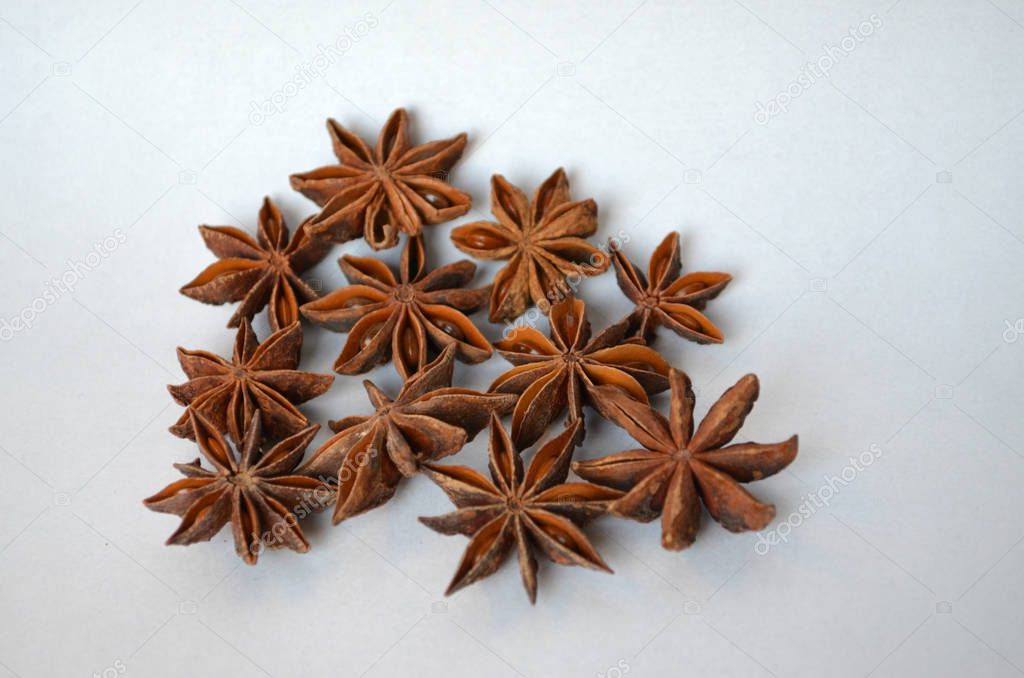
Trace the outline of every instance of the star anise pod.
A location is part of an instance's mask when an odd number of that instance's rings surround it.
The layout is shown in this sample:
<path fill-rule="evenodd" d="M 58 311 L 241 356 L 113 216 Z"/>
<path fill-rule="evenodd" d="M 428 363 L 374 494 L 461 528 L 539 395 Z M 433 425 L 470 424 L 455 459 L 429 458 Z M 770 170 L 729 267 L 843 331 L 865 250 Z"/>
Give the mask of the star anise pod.
<path fill-rule="evenodd" d="M 491 480 L 469 467 L 426 464 L 423 472 L 445 491 L 458 510 L 438 517 L 421 517 L 420 521 L 437 532 L 448 535 L 461 534 L 471 539 L 445 595 L 451 594 L 494 573 L 515 545 L 524 586 L 532 604 L 536 600 L 537 562 L 534 554 L 538 551 L 555 563 L 611 572 L 580 528 L 591 519 L 602 514 L 610 502 L 621 496 L 620 491 L 583 482 L 565 483 L 571 458 L 582 422 L 578 421 L 543 445 L 535 455 L 524 474 L 522 458 L 496 416 L 491 419 L 489 465 Z"/>
<path fill-rule="evenodd" d="M 461 156 L 468 138 L 463 133 L 450 139 L 412 146 L 408 138 L 406 110 L 397 108 L 386 122 L 372 151 L 359 137 L 331 118 L 326 123 L 339 163 L 289 177 L 292 187 L 317 203 L 322 209 L 309 225 L 315 236 L 339 243 L 362 237 L 376 250 L 395 247 L 400 231 L 412 236 L 420 235 L 424 224 L 439 224 L 465 214 L 471 206 L 471 196 L 450 186 L 446 181 L 448 172 Z"/>
<path fill-rule="evenodd" d="M 456 453 L 484 427 L 492 414 L 508 414 L 515 401 L 513 395 L 487 394 L 451 386 L 455 348 L 449 345 L 435 361 L 406 381 L 396 398 L 392 400 L 368 379 L 362 382 L 376 411 L 371 416 L 352 416 L 328 423 L 335 434 L 320 447 L 303 467 L 302 472 L 336 484 L 336 501 L 333 516 L 334 524 L 382 505 L 393 496 L 402 477 L 414 475 L 424 462 L 433 461 Z"/>
<path fill-rule="evenodd" d="M 334 365 L 335 371 L 344 374 L 359 374 L 391 359 L 403 379 L 414 373 L 436 356 L 439 350 L 452 344 L 462 362 L 477 363 L 487 359 L 493 353 L 490 344 L 465 313 L 473 313 L 487 303 L 488 287 L 473 289 L 463 288 L 474 277 L 476 265 L 465 259 L 427 273 L 422 237 L 409 239 L 402 253 L 399 278 L 385 264 L 377 259 L 344 256 L 337 262 L 351 284 L 303 306 L 300 311 L 311 321 L 335 331 L 348 332 L 348 337 Z"/>
<path fill-rule="evenodd" d="M 318 481 L 293 472 L 320 427 L 312 425 L 283 440 L 265 453 L 261 453 L 261 425 L 258 411 L 251 419 L 242 444 L 234 451 L 210 421 L 193 410 L 191 422 L 200 452 L 213 469 L 203 468 L 199 458 L 188 464 L 174 464 L 186 478 L 172 483 L 143 502 L 152 510 L 182 516 L 182 522 L 166 543 L 185 545 L 209 540 L 230 522 L 238 555 L 247 563 L 255 564 L 262 547 L 286 547 L 301 553 L 308 552 L 309 546 L 297 521 L 296 514 L 308 514 L 319 508 L 324 488 Z"/>
<path fill-rule="evenodd" d="M 179 437 L 193 437 L 189 411 L 197 412 L 210 421 L 218 431 L 228 433 L 235 442 L 241 441 L 257 411 L 262 414 L 263 429 L 270 438 L 279 439 L 293 434 L 309 425 L 309 420 L 294 406 L 323 394 L 330 386 L 335 376 L 298 371 L 303 336 L 300 324 L 296 322 L 271 334 L 263 343 L 259 343 L 249 321 L 243 320 L 235 339 L 231 362 L 207 351 L 177 349 L 179 363 L 189 379 L 185 384 L 167 386 L 176 402 L 189 408 L 169 430 Z"/>
<path fill-rule="evenodd" d="M 758 501 L 739 485 L 775 474 L 791 463 L 797 455 L 798 437 L 794 436 L 783 442 L 771 444 L 743 443 L 727 445 L 735 436 L 758 396 L 758 378 L 751 374 L 744 376 L 712 406 L 694 434 L 693 429 L 694 396 L 689 379 L 684 373 L 673 369 L 670 374 L 671 388 L 671 407 L 669 419 L 616 389 L 601 386 L 595 394 L 595 401 L 602 414 L 626 430 L 644 449 L 630 450 L 595 460 L 574 462 L 573 469 L 584 479 L 629 491 L 609 508 L 612 513 L 646 522 L 662 516 L 662 547 L 673 550 L 682 550 L 694 542 L 700 521 L 700 502 L 704 503 L 712 517 L 730 531 L 761 530 L 775 517 L 775 506 Z"/>
<path fill-rule="evenodd" d="M 317 298 L 318 294 L 299 275 L 323 259 L 330 245 L 310 237 L 308 222 L 302 223 L 289 240 L 289 230 L 278 207 L 267 196 L 259 212 L 257 240 L 238 228 L 227 226 L 200 226 L 199 230 L 207 246 L 219 259 L 204 270 L 193 280 L 179 290 L 183 295 L 212 305 L 242 300 L 228 323 L 228 327 L 238 327 L 243 319 L 249 319 L 269 304 L 269 319 L 272 330 L 284 328 L 299 320 L 298 305 Z"/>
<path fill-rule="evenodd" d="M 671 232 L 655 250 L 649 263 L 647 277 L 616 247 L 611 248 L 618 284 L 623 293 L 637 306 L 629 317 L 631 331 L 649 342 L 654 338 L 656 326 L 666 326 L 682 337 L 702 344 L 723 342 L 723 334 L 702 312 L 708 301 L 715 298 L 732 279 L 729 274 L 714 272 L 695 272 L 680 276 L 681 267 L 678 232 Z"/>
<path fill-rule="evenodd" d="M 457 248 L 477 258 L 510 260 L 495 278 L 490 301 L 490 321 L 495 322 L 511 320 L 521 315 L 532 303 L 546 313 L 550 305 L 572 292 L 568 278 L 576 279 L 605 272 L 610 264 L 607 255 L 585 239 L 597 230 L 597 204 L 591 199 L 574 202 L 570 201 L 569 184 L 563 169 L 558 168 L 537 190 L 531 202 L 526 195 L 500 175 L 492 176 L 491 211 L 498 223 L 481 221 L 453 228 L 451 237 Z"/>
<path fill-rule="evenodd" d="M 521 394 L 514 411 L 512 425 L 512 438 L 521 450 L 536 441 L 556 416 L 567 409 L 569 422 L 582 418 L 582 403 L 591 404 L 592 391 L 600 385 L 610 385 L 622 390 L 642 403 L 648 403 L 647 395 L 667 390 L 669 365 L 656 351 L 634 339 L 626 339 L 627 322 L 610 326 L 592 339 L 584 301 L 570 296 L 552 306 L 549 316 L 551 339 L 531 327 L 518 327 L 505 339 L 495 343 L 498 352 L 515 366 L 496 379 L 490 387 L 490 391 Z"/>

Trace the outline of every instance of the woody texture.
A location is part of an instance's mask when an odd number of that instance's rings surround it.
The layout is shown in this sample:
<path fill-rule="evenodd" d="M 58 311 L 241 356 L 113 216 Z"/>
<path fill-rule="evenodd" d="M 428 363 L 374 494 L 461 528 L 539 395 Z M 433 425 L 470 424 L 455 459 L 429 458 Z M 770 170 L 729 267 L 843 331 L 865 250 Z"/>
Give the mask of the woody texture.
<path fill-rule="evenodd" d="M 361 237 L 375 250 L 395 247 L 400 233 L 418 237 L 425 225 L 439 224 L 465 214 L 471 206 L 470 196 L 446 183 L 448 173 L 461 156 L 468 138 L 463 134 L 444 140 L 413 146 L 409 140 L 408 115 L 404 109 L 397 109 L 389 117 L 372 149 L 358 136 L 333 119 L 327 120 L 327 127 L 338 163 L 291 176 L 291 186 L 322 208 L 309 224 L 314 236 L 340 244 Z"/>

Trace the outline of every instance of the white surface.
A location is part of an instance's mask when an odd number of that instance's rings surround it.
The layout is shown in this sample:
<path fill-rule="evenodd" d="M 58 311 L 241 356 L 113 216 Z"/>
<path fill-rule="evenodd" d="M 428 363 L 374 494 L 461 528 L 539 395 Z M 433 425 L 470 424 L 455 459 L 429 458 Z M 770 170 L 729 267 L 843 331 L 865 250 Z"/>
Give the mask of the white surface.
<path fill-rule="evenodd" d="M 32 326 L 0 344 L 4 382 L 0 426 L 0 676 L 317 676 L 464 675 L 1011 676 L 1023 668 L 1024 335 L 1005 331 L 1024 318 L 1024 159 L 1024 4 L 1021 0 L 782 2 L 768 0 L 567 4 L 532 2 L 314 2 L 34 2 L 0 1 L 0 97 L 2 314 L 8 320 L 45 295 L 48 284 L 119 228 L 127 237 L 68 293 L 42 303 Z M 471 218 L 485 218 L 492 172 L 530 189 L 561 164 L 569 171 L 574 195 L 599 201 L 602 238 L 623 231 L 633 258 L 642 262 L 669 228 L 683 232 L 685 269 L 731 271 L 737 279 L 707 310 L 728 338 L 722 347 L 701 347 L 664 335 L 657 346 L 698 385 L 700 410 L 744 372 L 761 375 L 762 397 L 739 437 L 770 442 L 799 432 L 801 455 L 788 471 L 751 488 L 779 508 L 779 524 L 863 452 L 880 455 L 766 555 L 756 554 L 757 535 L 731 535 L 707 519 L 695 545 L 683 554 L 661 551 L 657 526 L 604 519 L 590 531 L 615 576 L 541 564 L 538 606 L 529 606 L 514 565 L 440 604 L 465 540 L 433 534 L 414 520 L 449 508 L 443 494 L 421 477 L 406 483 L 388 506 L 333 529 L 324 515 L 308 524 L 311 554 L 268 553 L 254 569 L 239 564 L 226 532 L 209 545 L 163 547 L 176 518 L 144 510 L 140 500 L 176 477 L 170 463 L 193 458 L 194 448 L 165 431 L 179 414 L 163 387 L 180 381 L 175 345 L 230 352 L 229 307 L 207 307 L 178 295 L 177 288 L 212 260 L 194 229 L 198 223 L 254 225 L 260 198 L 269 193 L 296 225 L 314 206 L 288 188 L 287 175 L 332 161 L 323 120 L 332 115 L 370 139 L 393 107 L 409 106 L 420 142 L 467 131 L 472 143 L 452 180 L 475 198 Z M 882 25 L 765 126 L 754 121 L 756 110 L 873 14 Z M 345 53 L 258 125 L 250 117 L 252 103 L 272 97 L 327 44 L 341 39 Z M 344 378 L 305 410 L 317 421 L 368 411 L 359 378 Z M 627 310 L 609 274 L 582 286 L 598 328 Z M 344 337 L 316 329 L 308 333 L 303 367 L 327 372 Z M 630 445 L 624 434 L 594 419 L 582 456 L 601 456 Z M 314 272 L 325 290 L 341 284 L 336 256 L 367 250 L 355 242 L 337 249 Z M 484 388 L 506 365 L 497 357 L 479 369 L 457 368 L 462 383 Z M 454 260 L 449 224 L 431 229 L 432 263 Z M 369 375 L 392 392 L 399 382 L 389 365 Z M 456 460 L 482 466 L 483 437 Z M 478 279 L 485 283 L 498 267 L 485 264 Z M 351 44 L 361 22 L 376 24 Z"/>

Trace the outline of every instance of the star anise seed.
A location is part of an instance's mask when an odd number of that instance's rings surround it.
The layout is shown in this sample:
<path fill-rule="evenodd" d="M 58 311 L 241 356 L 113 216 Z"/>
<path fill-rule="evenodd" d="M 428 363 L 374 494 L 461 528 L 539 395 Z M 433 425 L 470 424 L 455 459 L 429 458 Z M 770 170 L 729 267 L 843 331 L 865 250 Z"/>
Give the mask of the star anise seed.
<path fill-rule="evenodd" d="M 671 232 L 656 249 L 650 259 L 647 278 L 617 247 L 610 248 L 619 288 L 637 306 L 628 317 L 631 331 L 648 342 L 654 339 L 656 326 L 665 326 L 684 338 L 702 344 L 723 342 L 723 334 L 702 312 L 708 301 L 717 297 L 732 279 L 729 274 L 714 272 L 695 272 L 680 276 L 681 266 L 678 232 Z"/>
<path fill-rule="evenodd" d="M 508 264 L 495 276 L 490 303 L 490 318 L 492 322 L 509 321 L 521 315 L 532 303 L 546 313 L 551 305 L 572 292 L 568 279 L 600 274 L 609 267 L 609 256 L 585 239 L 595 233 L 597 228 L 597 204 L 591 199 L 574 202 L 570 201 L 569 184 L 563 169 L 559 168 L 537 189 L 532 201 L 528 201 L 525 194 L 500 175 L 492 176 L 491 211 L 498 222 L 478 221 L 453 229 L 451 237 L 457 248 L 477 258 L 508 260 Z"/>
<path fill-rule="evenodd" d="M 694 396 L 689 378 L 683 373 L 673 369 L 670 374 L 671 402 L 669 418 L 613 388 L 597 388 L 593 398 L 601 414 L 627 431 L 644 449 L 631 450 L 594 460 L 573 462 L 573 470 L 586 480 L 628 491 L 609 508 L 610 512 L 646 523 L 661 515 L 663 548 L 680 551 L 694 542 L 699 526 L 701 501 L 716 521 L 732 532 L 764 529 L 775 516 L 775 506 L 758 501 L 738 484 L 768 477 L 782 470 L 796 458 L 798 446 L 797 436 L 775 444 L 743 443 L 728 445 L 740 428 L 758 396 L 758 378 L 752 374 L 745 375 L 712 406 L 694 434 L 693 427 Z"/>
<path fill-rule="evenodd" d="M 449 345 L 435 361 L 407 380 L 396 398 L 392 400 L 369 380 L 362 382 L 376 411 L 371 416 L 350 416 L 329 424 L 335 435 L 325 442 L 301 469 L 303 473 L 322 479 L 326 478 L 336 485 L 336 501 L 333 516 L 334 524 L 382 505 L 393 496 L 402 477 L 414 475 L 424 463 L 455 454 L 483 428 L 492 414 L 508 414 L 515 401 L 514 395 L 488 394 L 451 386 L 456 348 Z"/>
<path fill-rule="evenodd" d="M 348 337 L 333 369 L 341 374 L 360 374 L 390 359 L 404 379 L 422 368 L 446 346 L 453 345 L 461 362 L 478 363 L 490 357 L 493 352 L 489 343 L 467 315 L 486 305 L 489 288 L 465 289 L 477 270 L 469 260 L 461 260 L 430 272 L 426 270 L 422 237 L 409 239 L 402 253 L 400 272 L 398 279 L 387 266 L 377 259 L 343 256 L 338 263 L 351 284 L 303 306 L 300 311 L 310 320 L 329 329 L 348 333 Z"/>
<path fill-rule="evenodd" d="M 230 521 L 237 554 L 248 564 L 255 564 L 263 547 L 286 547 L 303 554 L 310 549 L 296 518 L 297 513 L 307 514 L 319 509 L 325 489 L 317 480 L 293 473 L 320 426 L 312 425 L 283 440 L 265 453 L 261 453 L 261 425 L 258 411 L 251 419 L 242 444 L 235 451 L 211 422 L 192 410 L 193 435 L 202 455 L 213 468 L 204 468 L 199 458 L 188 464 L 174 464 L 185 478 L 172 483 L 143 502 L 151 510 L 182 516 L 181 524 L 166 543 L 185 545 L 210 540 Z"/>
<path fill-rule="evenodd" d="M 303 336 L 299 322 L 272 333 L 261 345 L 248 320 L 243 320 L 236 335 L 232 360 L 228 361 L 210 352 L 177 348 L 179 363 L 190 381 L 167 387 L 175 401 L 207 418 L 218 431 L 228 433 L 236 443 L 240 442 L 255 413 L 261 412 L 264 432 L 271 438 L 279 439 L 293 434 L 309 425 L 309 419 L 294 406 L 323 394 L 333 382 L 334 376 L 298 371 Z M 180 437 L 192 438 L 193 428 L 188 409 L 169 431 Z"/>
<path fill-rule="evenodd" d="M 471 539 L 445 594 L 449 595 L 494 573 L 515 545 L 523 583 L 531 602 L 535 603 L 537 586 L 537 551 L 555 563 L 611 572 L 581 529 L 586 522 L 604 513 L 609 503 L 622 496 L 620 491 L 584 482 L 565 483 L 569 466 L 582 423 L 578 420 L 564 431 L 541 446 L 524 473 L 522 459 L 496 415 L 491 419 L 489 464 L 491 480 L 469 467 L 426 464 L 423 472 L 445 492 L 458 510 L 438 517 L 421 517 L 420 521 L 437 532 L 448 535 L 461 534 Z"/>
<path fill-rule="evenodd" d="M 583 403 L 592 404 L 592 391 L 598 386 L 609 385 L 622 390 L 643 403 L 648 403 L 648 395 L 667 390 L 669 365 L 656 351 L 626 336 L 628 328 L 626 321 L 610 326 L 592 339 L 584 301 L 570 296 L 552 306 L 549 316 L 551 339 L 529 326 L 516 327 L 506 339 L 494 343 L 498 353 L 515 366 L 496 379 L 490 387 L 490 391 L 520 394 L 513 416 L 512 438 L 521 450 L 537 440 L 559 413 L 568 410 L 569 422 L 582 418 Z"/>
<path fill-rule="evenodd" d="M 228 327 L 238 327 L 243 319 L 249 319 L 269 304 L 269 322 L 273 330 L 284 328 L 299 320 L 299 304 L 317 299 L 318 293 L 299 276 L 324 258 L 330 245 L 310 237 L 306 222 L 299 226 L 292 238 L 278 207 L 267 196 L 259 212 L 258 238 L 254 239 L 242 230 L 229 226 L 200 226 L 199 230 L 207 246 L 219 259 L 204 270 L 193 280 L 179 290 L 184 295 L 211 305 L 242 301 L 228 322 Z"/>
<path fill-rule="evenodd" d="M 385 124 L 373 151 L 356 135 L 331 118 L 326 123 L 339 164 L 290 176 L 291 186 L 321 206 L 321 212 L 313 218 L 310 227 L 315 236 L 339 243 L 362 237 L 376 250 L 395 247 L 400 231 L 412 236 L 420 235 L 424 224 L 439 224 L 465 214 L 471 206 L 471 196 L 447 184 L 447 174 L 462 155 L 467 139 L 464 133 L 450 139 L 412 146 L 408 138 L 406 110 L 400 108 L 393 112 Z"/>

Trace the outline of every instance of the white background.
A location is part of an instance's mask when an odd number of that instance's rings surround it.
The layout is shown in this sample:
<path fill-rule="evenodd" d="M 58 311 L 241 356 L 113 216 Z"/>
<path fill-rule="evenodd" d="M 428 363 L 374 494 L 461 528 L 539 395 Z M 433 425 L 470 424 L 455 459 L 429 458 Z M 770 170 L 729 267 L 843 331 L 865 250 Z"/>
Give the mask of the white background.
<path fill-rule="evenodd" d="M 1024 4 L 1021 0 L 735 1 L 562 3 L 522 2 L 272 2 L 268 0 L 40 2 L 3 0 L 0 4 L 0 260 L 3 322 L 27 313 L 33 327 L 3 332 L 0 439 L 0 676 L 389 676 L 413 670 L 422 675 L 1010 676 L 1022 673 L 1024 378 L 1024 189 Z M 780 525 L 863 452 L 879 455 L 823 506 L 795 519 L 785 542 L 758 556 L 756 534 L 732 535 L 707 519 L 693 548 L 678 554 L 661 550 L 658 527 L 604 518 L 589 531 L 615 576 L 541 564 L 538 605 L 529 606 L 515 565 L 441 603 L 466 540 L 434 534 L 414 519 L 449 510 L 444 495 L 422 477 L 408 481 L 386 507 L 332 529 L 326 514 L 306 523 L 311 553 L 267 553 L 255 568 L 240 564 L 226 531 L 208 545 L 164 547 L 177 519 L 145 510 L 140 501 L 177 477 L 171 463 L 193 459 L 195 448 L 165 430 L 180 414 L 163 385 L 182 382 L 175 345 L 230 353 L 229 307 L 203 306 L 176 291 L 212 260 L 196 232 L 197 223 L 254 225 L 261 198 L 269 193 L 294 226 L 315 207 L 288 187 L 287 175 L 333 161 L 323 119 L 332 115 L 371 141 L 393 107 L 408 106 L 418 142 L 469 132 L 471 145 L 452 177 L 477 205 L 460 223 L 487 216 L 489 175 L 498 171 L 530 191 L 558 165 L 567 167 L 574 196 L 599 202 L 602 239 L 621 231 L 631 238 L 626 252 L 642 263 L 669 229 L 682 231 L 685 269 L 731 271 L 736 279 L 707 312 L 727 336 L 723 346 L 701 348 L 666 333 L 656 346 L 696 382 L 701 412 L 744 372 L 761 375 L 761 397 L 739 438 L 770 442 L 800 433 L 800 456 L 787 471 L 750 489 L 778 506 Z M 369 410 L 358 378 L 340 377 L 328 394 L 304 408 L 318 422 Z M 253 120 L 252 105 L 275 96 L 330 43 L 345 51 L 269 116 Z M 582 285 L 596 328 L 615 320 L 629 309 L 610 274 Z M 805 89 L 800 73 L 874 14 L 882 24 Z M 49 285 L 120 229 L 128 238 L 65 292 L 46 298 Z M 327 372 L 345 337 L 311 328 L 302 367 Z M 590 436 L 578 454 L 589 459 L 632 446 L 624 434 L 591 416 Z M 338 247 L 312 274 L 326 291 L 342 283 L 335 258 L 368 252 L 363 242 Z M 459 383 L 484 388 L 507 365 L 498 357 L 478 368 L 457 367 Z M 447 224 L 430 229 L 433 264 L 455 260 Z M 754 112 L 792 85 L 798 96 L 764 125 Z M 400 382 L 388 365 L 368 375 L 392 393 Z M 455 460 L 483 466 L 483 436 Z M 477 280 L 488 282 L 498 266 L 486 263 Z"/>

